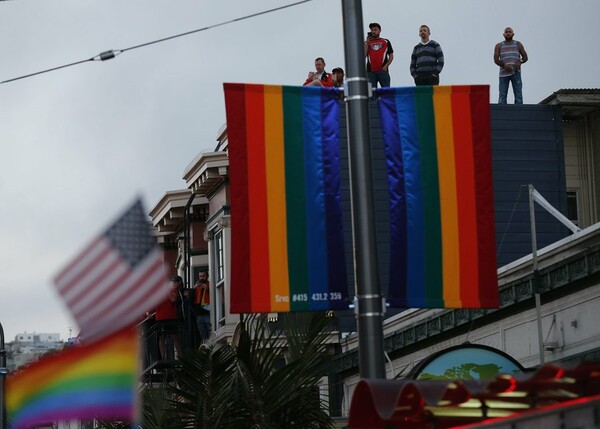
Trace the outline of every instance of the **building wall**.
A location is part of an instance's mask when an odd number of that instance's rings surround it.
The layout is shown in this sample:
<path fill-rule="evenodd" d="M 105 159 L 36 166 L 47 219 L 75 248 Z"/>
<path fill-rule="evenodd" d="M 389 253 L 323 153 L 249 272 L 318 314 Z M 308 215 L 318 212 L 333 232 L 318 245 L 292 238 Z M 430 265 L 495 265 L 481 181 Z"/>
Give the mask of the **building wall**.
<path fill-rule="evenodd" d="M 586 115 L 576 120 L 564 121 L 565 151 L 565 162 L 567 185 L 567 190 L 577 192 L 580 219 L 579 226 L 584 228 L 600 221 L 600 174 L 598 173 L 600 166 L 600 112 L 597 111 Z"/>
<path fill-rule="evenodd" d="M 213 194 L 209 198 L 209 212 L 211 215 L 218 212 L 224 206 L 229 205 L 229 197 L 228 186 L 223 186 L 220 190 Z"/>
<path fill-rule="evenodd" d="M 46 353 L 62 349 L 64 344 L 60 339 L 60 334 L 56 333 L 21 333 L 16 335 L 15 341 L 7 344 L 7 367 L 12 371 L 30 362 L 35 360 L 40 356 Z"/>
<path fill-rule="evenodd" d="M 600 111 L 597 111 L 589 116 L 589 124 L 591 139 L 590 143 L 591 147 L 593 162 L 592 160 L 593 170 L 592 183 L 594 188 L 593 192 L 594 200 L 591 224 L 600 222 Z"/>
<path fill-rule="evenodd" d="M 594 223 L 594 214 L 593 177 L 591 177 L 593 170 L 593 157 L 590 152 L 594 150 L 590 140 L 590 135 L 588 124 L 588 120 L 584 118 L 576 120 L 564 122 L 565 149 L 565 164 L 567 184 L 567 190 L 573 192 L 577 192 L 577 202 L 579 217 L 579 226 L 584 228 Z"/>
<path fill-rule="evenodd" d="M 177 274 L 177 269 L 176 265 L 178 254 L 178 248 L 173 246 L 171 247 L 163 248 L 163 260 L 168 270 L 168 275 L 171 277 Z"/>
<path fill-rule="evenodd" d="M 33 343 L 35 334 L 33 333 L 24 333 L 22 334 L 17 334 L 15 338 L 15 341 L 20 342 L 29 342 Z"/>
<path fill-rule="evenodd" d="M 238 314 L 230 314 L 230 256 L 231 232 L 229 210 L 229 195 L 227 186 L 223 186 L 209 196 L 209 218 L 206 224 L 208 240 L 208 260 L 210 261 L 211 301 L 212 306 L 211 321 L 215 335 L 215 341 L 230 341 L 239 318 Z M 219 246 L 221 250 L 221 259 L 218 254 Z"/>
<path fill-rule="evenodd" d="M 28 343 L 32 343 L 39 344 L 37 343 L 56 342 L 60 342 L 60 333 L 20 333 L 16 335 L 15 340 L 17 342 Z"/>
<path fill-rule="evenodd" d="M 498 257 L 498 266 L 503 266 L 531 252 L 530 217 L 527 185 L 531 184 L 557 209 L 565 215 L 567 210 L 566 197 L 565 160 L 561 110 L 556 106 L 530 105 L 491 105 L 493 177 L 496 230 L 496 245 Z M 542 248 L 570 234 L 568 230 L 536 203 L 536 224 L 538 247 Z"/>
<path fill-rule="evenodd" d="M 191 247 L 192 251 L 207 251 L 208 245 L 204 237 L 206 226 L 204 222 L 200 221 L 195 221 L 191 223 L 190 230 L 190 237 Z"/>
<path fill-rule="evenodd" d="M 566 184 L 568 192 L 578 192 L 578 205 L 581 204 L 582 181 L 580 176 L 581 172 L 579 167 L 580 157 L 580 150 L 579 143 L 584 133 L 584 125 L 583 121 L 568 121 L 563 124 L 564 136 Z M 583 212 L 579 209 L 580 215 L 579 221 L 581 225 L 587 223 L 587 219 L 582 219 Z"/>

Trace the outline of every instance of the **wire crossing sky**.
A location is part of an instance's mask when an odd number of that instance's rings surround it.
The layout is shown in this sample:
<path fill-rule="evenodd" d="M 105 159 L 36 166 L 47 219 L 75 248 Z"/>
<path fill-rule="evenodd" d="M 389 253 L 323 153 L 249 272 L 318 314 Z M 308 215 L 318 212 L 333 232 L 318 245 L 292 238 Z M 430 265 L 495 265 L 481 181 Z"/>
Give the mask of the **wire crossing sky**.
<path fill-rule="evenodd" d="M 201 28 L 174 35 L 118 50 L 108 50 L 90 58 L 59 66 L 2 81 L 1 80 L 0 85 L 32 77 L 38 75 L 55 71 L 88 62 L 97 61 L 105 61 L 114 58 L 122 53 L 133 50 L 168 41 L 174 39 L 187 36 L 204 31 L 231 24 L 282 10 L 296 6 L 313 1 L 314 0 L 302 0 L 297 2 L 248 15 Z"/>

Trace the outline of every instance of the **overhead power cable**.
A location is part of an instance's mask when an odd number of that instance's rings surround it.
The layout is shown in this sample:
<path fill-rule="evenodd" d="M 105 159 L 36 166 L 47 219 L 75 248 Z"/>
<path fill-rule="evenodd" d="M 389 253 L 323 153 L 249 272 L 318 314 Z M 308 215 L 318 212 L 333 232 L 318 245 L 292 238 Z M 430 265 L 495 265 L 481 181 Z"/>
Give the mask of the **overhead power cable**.
<path fill-rule="evenodd" d="M 67 64 L 36 72 L 6 80 L 0 82 L 0 85 L 46 73 L 88 62 L 95 61 L 106 61 L 111 59 L 124 52 L 133 50 L 168 41 L 173 39 L 190 35 L 241 21 L 275 12 L 309 2 L 314 0 L 302 0 L 296 2 L 237 18 L 197 29 L 159 39 L 122 49 L 110 50 L 103 52 L 93 57 Z"/>

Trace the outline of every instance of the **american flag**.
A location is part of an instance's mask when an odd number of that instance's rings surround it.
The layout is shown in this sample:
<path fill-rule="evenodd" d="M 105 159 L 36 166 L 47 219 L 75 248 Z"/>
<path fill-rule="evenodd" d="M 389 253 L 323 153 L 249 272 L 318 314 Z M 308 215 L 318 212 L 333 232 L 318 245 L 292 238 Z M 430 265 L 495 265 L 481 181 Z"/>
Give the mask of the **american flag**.
<path fill-rule="evenodd" d="M 76 320 L 86 342 L 96 340 L 137 322 L 142 318 L 146 310 L 153 308 L 167 298 L 169 291 L 167 273 L 163 262 L 161 249 L 157 246 L 155 238 L 152 234 L 141 201 L 137 200 L 113 225 L 90 244 L 55 277 L 55 285 Z"/>

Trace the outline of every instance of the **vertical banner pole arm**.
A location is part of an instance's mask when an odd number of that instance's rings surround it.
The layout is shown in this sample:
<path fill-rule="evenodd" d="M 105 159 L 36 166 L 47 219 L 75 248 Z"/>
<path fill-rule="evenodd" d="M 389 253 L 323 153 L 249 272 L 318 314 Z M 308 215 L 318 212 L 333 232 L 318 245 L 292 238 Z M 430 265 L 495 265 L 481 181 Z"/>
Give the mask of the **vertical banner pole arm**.
<path fill-rule="evenodd" d="M 535 190 L 534 185 L 530 184 L 528 185 L 529 191 L 529 207 L 530 213 L 531 235 L 532 253 L 533 283 L 536 313 L 539 349 L 540 367 L 545 363 L 544 354 L 544 345 L 542 327 L 541 304 L 541 300 L 539 286 L 537 252 L 537 243 L 535 218 L 534 195 Z"/>

